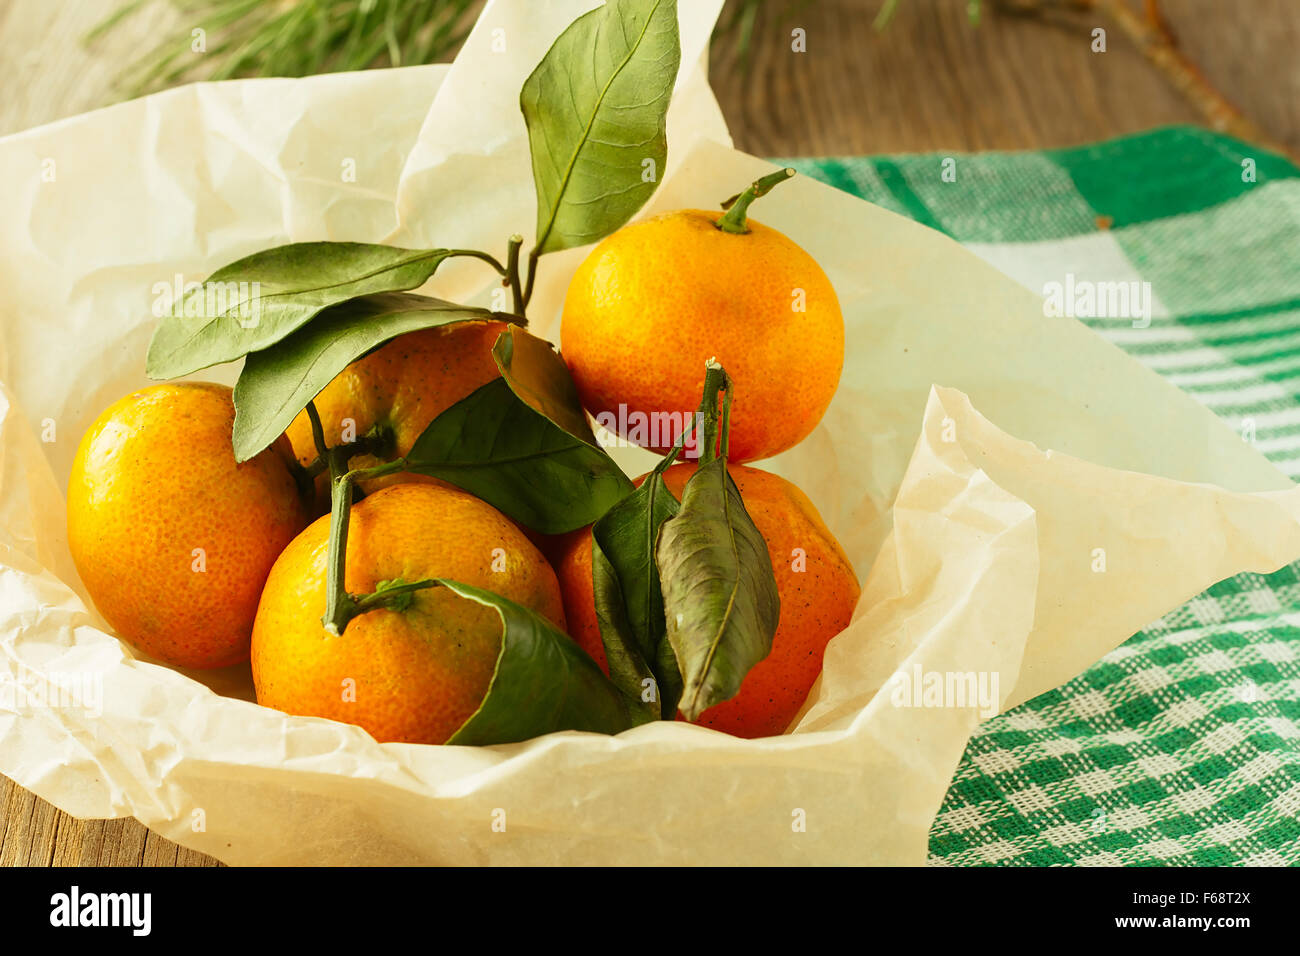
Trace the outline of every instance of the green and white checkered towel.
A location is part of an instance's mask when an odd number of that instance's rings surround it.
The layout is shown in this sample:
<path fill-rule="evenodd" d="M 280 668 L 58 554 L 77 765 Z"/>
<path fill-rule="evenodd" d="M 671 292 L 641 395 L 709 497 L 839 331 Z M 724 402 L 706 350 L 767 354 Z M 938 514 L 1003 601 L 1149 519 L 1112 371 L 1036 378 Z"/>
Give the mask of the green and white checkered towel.
<path fill-rule="evenodd" d="M 1299 563 L 1269 576 L 1243 574 L 1220 583 L 1142 631 L 1076 679 L 984 724 L 972 739 L 930 833 L 930 863 L 940 865 L 1300 865 L 1300 569 Z M 1094 281 L 1148 281 L 1155 299 L 1149 328 L 1137 328 L 1131 318 L 1084 319 L 1096 331 L 1207 405 L 1295 480 L 1300 472 L 1300 170 L 1274 154 L 1200 129 L 1180 126 L 1071 150 L 790 161 L 800 171 L 945 232 L 1036 292 L 1067 274 Z"/>

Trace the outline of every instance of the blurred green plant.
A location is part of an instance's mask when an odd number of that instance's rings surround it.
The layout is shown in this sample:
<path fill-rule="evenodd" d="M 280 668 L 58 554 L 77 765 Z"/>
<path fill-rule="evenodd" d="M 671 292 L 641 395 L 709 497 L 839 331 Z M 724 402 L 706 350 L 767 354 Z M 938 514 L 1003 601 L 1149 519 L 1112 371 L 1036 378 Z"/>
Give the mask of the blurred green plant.
<path fill-rule="evenodd" d="M 483 0 L 126 0 L 84 38 L 88 44 L 143 8 L 169 3 L 190 26 L 176 29 L 118 73 L 113 86 L 119 95 L 135 96 L 191 81 L 264 76 L 304 76 L 318 73 L 437 62 L 453 55 L 472 27 Z M 1262 145 L 1300 162 L 1300 156 L 1248 119 L 1216 89 L 1180 48 L 1157 0 L 1102 0 L 964 0 L 966 16 L 976 26 L 986 12 L 1043 19 L 1082 17 L 1116 27 L 1216 129 Z M 784 21 L 813 0 L 727 0 L 713 40 L 731 43 L 741 66 L 747 68 L 759 24 Z M 884 31 L 899 8 L 902 0 L 878 0 L 874 29 Z M 205 56 L 194 56 L 194 45 L 201 29 Z"/>
<path fill-rule="evenodd" d="M 729 38 L 734 41 L 737 57 L 742 64 L 748 65 L 754 35 L 760 12 L 765 9 L 779 21 L 783 21 L 808 4 L 811 0 L 738 0 L 727 0 L 714 32 L 713 42 Z"/>
<path fill-rule="evenodd" d="M 884 30 L 896 11 L 900 0 L 885 0 L 873 22 L 874 29 L 878 31 Z M 967 0 L 966 5 L 967 15 L 972 25 L 978 25 L 980 21 L 982 0 Z"/>
<path fill-rule="evenodd" d="M 117 91 L 132 97 L 193 80 L 261 76 L 302 76 L 320 73 L 435 62 L 456 50 L 472 26 L 482 0 L 201 0 L 169 0 L 189 26 L 177 28 L 127 66 L 114 78 Z M 84 40 L 88 44 L 157 0 L 129 0 L 89 31 Z M 205 56 L 193 56 L 197 36 L 202 36 Z"/>
<path fill-rule="evenodd" d="M 432 63 L 449 58 L 459 47 L 473 25 L 483 0 L 167 0 L 188 26 L 176 28 L 117 74 L 114 85 L 119 95 L 136 96 L 192 81 L 265 76 L 303 76 L 319 73 Z M 740 61 L 747 62 L 760 12 L 768 7 L 782 20 L 811 0 L 727 0 L 714 37 L 733 41 Z M 128 0 L 85 35 L 87 45 L 147 7 L 159 5 L 164 0 Z M 202 31 L 205 56 L 193 56 L 196 31 Z"/>

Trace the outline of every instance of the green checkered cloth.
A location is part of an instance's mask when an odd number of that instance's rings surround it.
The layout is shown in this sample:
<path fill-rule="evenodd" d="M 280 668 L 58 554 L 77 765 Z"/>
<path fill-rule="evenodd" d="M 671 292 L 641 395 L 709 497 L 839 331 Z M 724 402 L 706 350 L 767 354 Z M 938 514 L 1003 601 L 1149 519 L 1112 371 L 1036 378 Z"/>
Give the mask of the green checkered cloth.
<path fill-rule="evenodd" d="M 930 832 L 931 865 L 1300 865 L 1300 569 L 1299 562 L 1269 576 L 1243 574 L 1220 583 L 1135 636 L 1076 679 L 984 724 L 972 739 Z M 1135 328 L 1131 319 L 1086 319 L 1093 329 L 1208 406 L 1295 480 L 1300 472 L 1300 169 L 1253 146 L 1199 129 L 1178 127 L 1070 150 L 954 155 L 955 183 L 940 177 L 945 154 L 791 161 L 804 173 L 943 231 L 1035 291 L 1069 273 L 1096 281 L 1150 281 L 1155 304 L 1149 328 Z"/>

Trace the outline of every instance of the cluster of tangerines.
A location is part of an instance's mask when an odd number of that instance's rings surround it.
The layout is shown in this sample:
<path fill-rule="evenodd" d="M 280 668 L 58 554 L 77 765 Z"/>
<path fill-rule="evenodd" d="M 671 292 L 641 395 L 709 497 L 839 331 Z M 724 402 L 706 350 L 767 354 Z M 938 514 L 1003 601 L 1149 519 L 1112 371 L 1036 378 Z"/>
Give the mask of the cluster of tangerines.
<path fill-rule="evenodd" d="M 492 610 L 443 588 L 427 588 L 352 617 L 337 635 L 325 626 L 329 568 L 329 475 L 321 473 L 321 438 L 334 445 L 382 430 L 390 439 L 386 458 L 356 443 L 347 467 L 361 469 L 406 455 L 433 420 L 502 374 L 491 352 L 506 323 L 466 321 L 399 335 L 353 362 L 324 388 L 271 446 L 241 463 L 232 452 L 233 397 L 225 386 L 191 382 L 160 384 L 129 394 L 102 413 L 82 438 L 68 486 L 70 548 L 86 588 L 105 620 L 134 647 L 170 665 L 216 669 L 250 662 L 258 703 L 283 711 L 356 723 L 380 741 L 444 743 L 479 709 L 498 668 L 503 622 Z M 741 216 L 741 230 L 719 229 L 720 213 L 684 210 L 623 227 L 597 245 L 571 279 L 561 319 L 562 355 L 587 413 L 619 422 L 693 411 L 699 403 L 709 358 L 722 363 L 736 400 L 727 425 L 725 466 L 765 543 L 779 598 L 779 617 L 768 654 L 747 672 L 737 694 L 698 713 L 696 722 L 745 738 L 779 734 L 787 728 L 820 673 L 824 646 L 848 623 L 860 592 L 852 566 L 808 498 L 789 481 L 748 464 L 791 448 L 816 427 L 835 391 L 843 362 L 844 328 L 835 292 L 818 263 L 785 235 Z M 560 536 L 539 534 L 446 480 L 398 472 L 361 481 L 346 540 L 346 592 L 365 595 L 394 582 L 449 578 L 502 595 L 564 630 L 608 675 L 610 669 L 594 587 L 591 525 Z M 684 457 L 657 473 L 676 500 L 699 465 Z"/>

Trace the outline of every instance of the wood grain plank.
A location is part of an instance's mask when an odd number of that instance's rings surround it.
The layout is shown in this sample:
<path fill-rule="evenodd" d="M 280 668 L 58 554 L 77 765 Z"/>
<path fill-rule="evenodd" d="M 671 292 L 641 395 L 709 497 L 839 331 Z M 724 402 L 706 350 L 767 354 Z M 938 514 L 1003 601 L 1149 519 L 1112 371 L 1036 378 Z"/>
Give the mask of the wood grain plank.
<path fill-rule="evenodd" d="M 121 866 L 134 867 L 143 865 L 145 854 L 145 848 L 150 832 L 133 820 L 115 820 L 106 822 L 105 833 L 98 864 L 102 866 Z"/>
<path fill-rule="evenodd" d="M 52 3 L 47 0 L 6 0 L 0 7 L 0 89 L 5 90 L 0 102 L 0 136 L 107 105 L 119 97 L 111 84 L 123 64 L 155 44 L 183 19 L 170 4 L 155 4 L 124 21 L 115 30 L 87 47 L 82 41 L 86 34 L 121 3 L 116 0 L 80 0 L 76 3 Z"/>
<path fill-rule="evenodd" d="M 79 866 L 85 865 L 85 855 L 88 845 L 97 847 L 98 843 L 88 843 L 86 831 L 86 821 L 81 821 L 61 812 L 58 816 L 53 852 L 50 865 L 56 867 Z"/>
<path fill-rule="evenodd" d="M 146 838 L 143 851 L 142 864 L 147 867 L 173 867 L 177 866 L 179 846 L 169 841 L 152 831 L 146 829 Z"/>
<path fill-rule="evenodd" d="M 77 820 L 15 784 L 6 777 L 0 776 L 0 866 L 84 866 L 125 867 L 222 866 L 220 862 L 203 854 L 183 848 L 149 830 L 134 819 L 100 820 Z"/>
<path fill-rule="evenodd" d="M 47 802 L 38 798 L 33 798 L 33 807 L 29 820 L 26 838 L 28 849 L 25 866 L 50 866 L 54 853 L 54 845 L 58 818 L 64 814 Z"/>
<path fill-rule="evenodd" d="M 1105 54 L 1092 53 L 1089 22 L 1054 27 L 1028 18 L 994 17 L 972 27 L 961 3 L 936 0 L 904 0 L 884 33 L 871 26 L 878 4 L 865 0 L 820 0 L 787 17 L 760 15 L 752 52 L 752 71 L 746 74 L 731 48 L 720 46 L 712 73 L 715 89 L 743 149 L 767 155 L 830 155 L 953 149 L 1015 149 L 1076 144 L 1167 123 L 1194 122 L 1196 115 L 1131 45 L 1112 35 Z M 789 33 L 797 27 L 807 31 L 807 53 L 792 52 Z"/>
<path fill-rule="evenodd" d="M 0 866 L 26 866 L 31 847 L 29 836 L 29 824 L 37 798 L 33 794 L 15 785 L 7 778 L 0 777 L 0 807 L 2 811 L 0 818 Z"/>

